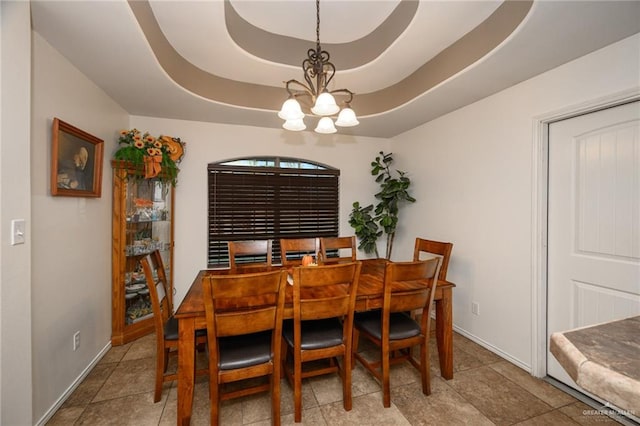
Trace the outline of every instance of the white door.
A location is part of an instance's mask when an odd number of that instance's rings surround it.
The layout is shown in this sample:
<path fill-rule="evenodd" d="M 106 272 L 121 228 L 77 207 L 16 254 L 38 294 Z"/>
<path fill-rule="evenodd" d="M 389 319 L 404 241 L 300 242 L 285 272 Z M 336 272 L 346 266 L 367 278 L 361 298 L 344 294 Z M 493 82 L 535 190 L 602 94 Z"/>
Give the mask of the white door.
<path fill-rule="evenodd" d="M 547 343 L 551 333 L 623 318 L 640 314 L 640 102 L 635 102 L 554 123 L 549 126 L 548 248 Z M 579 389 L 547 349 L 547 374 L 568 385 Z"/>

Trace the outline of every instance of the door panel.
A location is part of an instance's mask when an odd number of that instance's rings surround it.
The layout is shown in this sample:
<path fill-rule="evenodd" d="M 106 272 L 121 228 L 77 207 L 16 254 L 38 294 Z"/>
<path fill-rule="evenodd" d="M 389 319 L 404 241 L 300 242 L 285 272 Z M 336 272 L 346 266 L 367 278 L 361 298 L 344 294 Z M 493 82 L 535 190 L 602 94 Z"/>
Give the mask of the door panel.
<path fill-rule="evenodd" d="M 640 314 L 640 101 L 628 104 L 588 114 L 551 124 L 549 128 L 549 156 L 547 338 L 554 332 L 567 330 Z M 551 354 L 547 351 L 547 374 L 571 386 L 579 389 Z"/>

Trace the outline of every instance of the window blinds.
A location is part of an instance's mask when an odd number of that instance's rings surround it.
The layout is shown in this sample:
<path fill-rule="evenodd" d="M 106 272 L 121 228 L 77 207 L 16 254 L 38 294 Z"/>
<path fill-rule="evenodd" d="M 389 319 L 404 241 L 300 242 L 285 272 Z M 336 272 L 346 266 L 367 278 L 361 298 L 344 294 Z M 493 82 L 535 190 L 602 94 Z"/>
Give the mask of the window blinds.
<path fill-rule="evenodd" d="M 216 164 L 209 164 L 208 171 L 209 204 L 208 209 L 208 267 L 228 266 L 227 242 L 234 240 L 250 240 L 273 239 L 273 263 L 281 263 L 279 238 L 293 238 L 337 236 L 339 229 L 339 170 L 233 166 Z"/>

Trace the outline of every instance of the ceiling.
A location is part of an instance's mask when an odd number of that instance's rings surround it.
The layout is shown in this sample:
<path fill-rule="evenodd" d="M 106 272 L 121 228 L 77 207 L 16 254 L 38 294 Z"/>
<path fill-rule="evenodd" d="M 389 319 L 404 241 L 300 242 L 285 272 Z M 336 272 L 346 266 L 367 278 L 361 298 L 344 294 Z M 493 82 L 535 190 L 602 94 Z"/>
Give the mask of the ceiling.
<path fill-rule="evenodd" d="M 342 134 L 390 137 L 631 35 L 640 32 L 640 1 L 463 0 L 323 0 L 320 5 L 320 41 L 337 69 L 332 89 L 347 88 L 356 93 L 352 106 L 360 121 L 360 126 L 338 129 Z M 314 0 L 212 0 L 184 1 L 156 0 L 62 1 L 31 1 L 33 29 L 132 115 L 281 128 L 282 122 L 276 114 L 287 97 L 283 82 L 292 79 L 303 80 L 301 64 L 316 41 L 316 6 Z M 305 117 L 308 131 L 315 126 L 313 117 Z"/>

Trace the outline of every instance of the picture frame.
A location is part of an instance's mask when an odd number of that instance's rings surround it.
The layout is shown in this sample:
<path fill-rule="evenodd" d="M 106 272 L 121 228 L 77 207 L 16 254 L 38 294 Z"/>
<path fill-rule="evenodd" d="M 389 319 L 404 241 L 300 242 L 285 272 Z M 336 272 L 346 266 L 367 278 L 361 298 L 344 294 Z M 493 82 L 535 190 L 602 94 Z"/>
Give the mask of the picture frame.
<path fill-rule="evenodd" d="M 104 141 L 56 117 L 53 119 L 52 130 L 51 184 L 51 196 L 57 196 L 86 197 L 101 198 Z"/>

